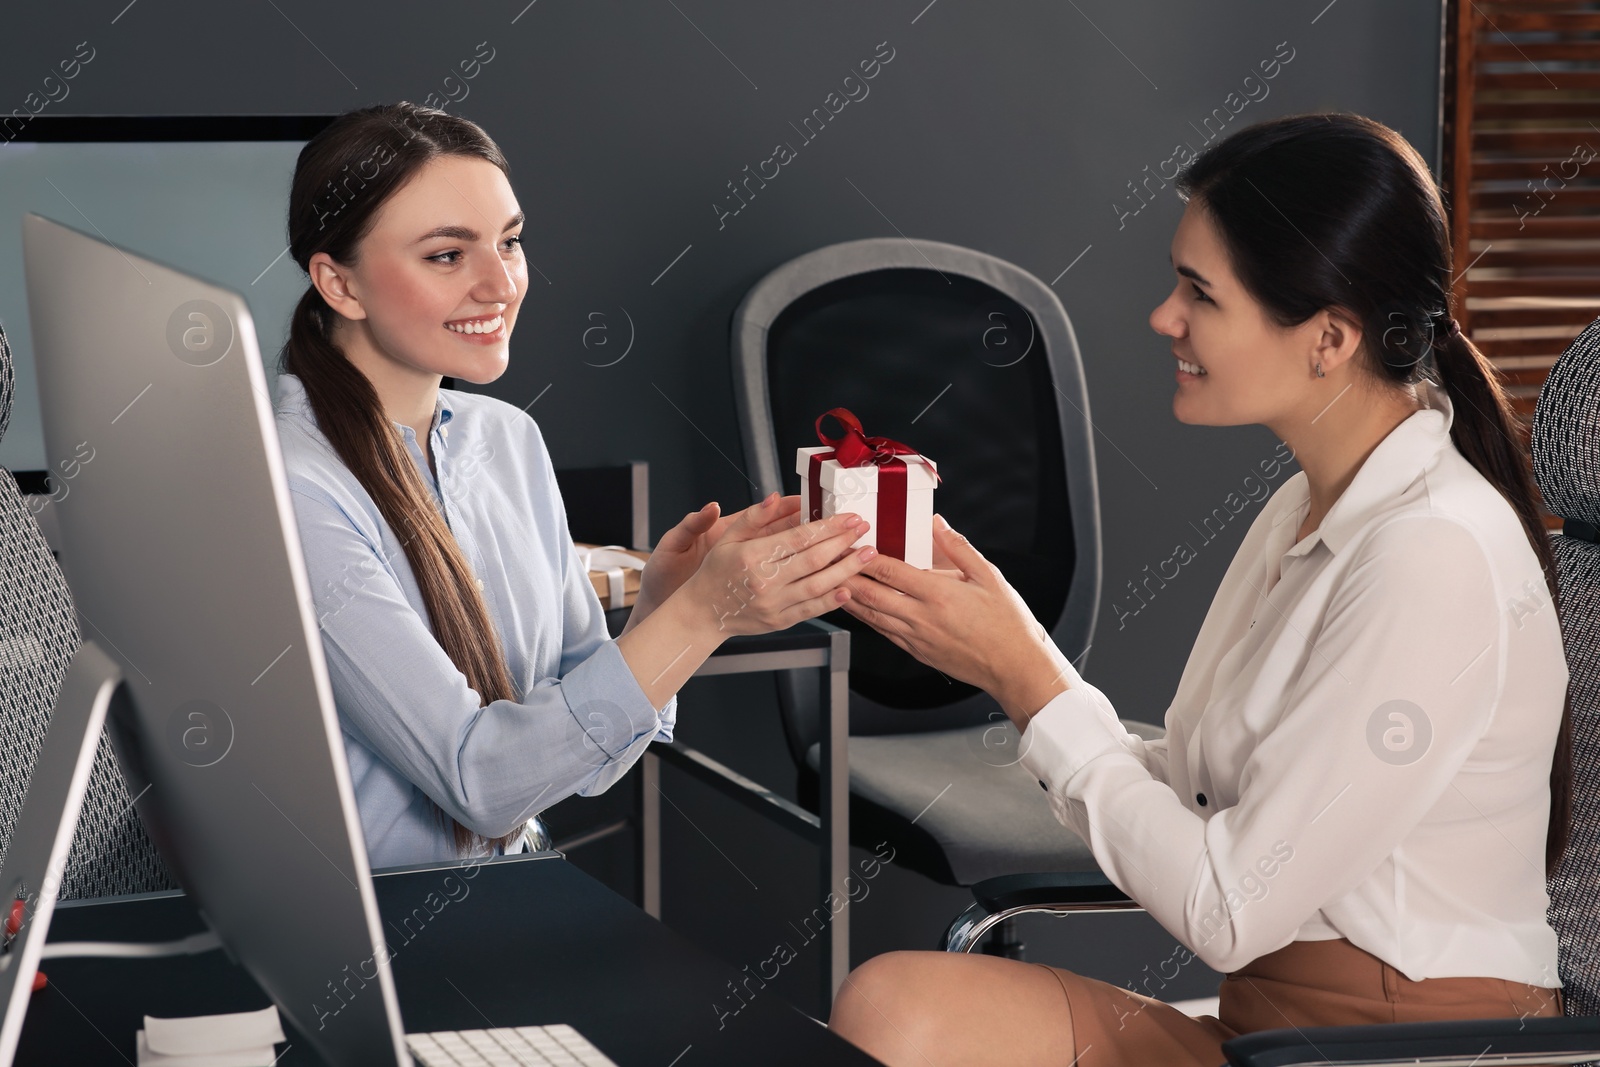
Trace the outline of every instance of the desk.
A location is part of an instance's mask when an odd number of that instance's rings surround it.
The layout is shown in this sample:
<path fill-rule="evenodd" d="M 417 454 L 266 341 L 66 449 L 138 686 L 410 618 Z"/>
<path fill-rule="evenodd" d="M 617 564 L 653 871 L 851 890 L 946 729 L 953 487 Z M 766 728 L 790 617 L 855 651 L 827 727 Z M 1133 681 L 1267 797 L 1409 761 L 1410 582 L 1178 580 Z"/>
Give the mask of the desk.
<path fill-rule="evenodd" d="M 749 973 L 712 957 L 552 853 L 507 857 L 478 867 L 472 880 L 452 883 L 454 898 L 423 924 L 392 936 L 392 967 L 407 1032 L 566 1022 L 575 1026 L 622 1067 L 697 1067 L 714 1064 L 868 1065 L 877 1062 L 831 1034 L 749 977 L 763 961 L 751 960 Z M 44 961 L 51 985 L 33 995 L 16 1059 L 17 1067 L 124 1067 L 135 1062 L 135 1035 L 144 1015 L 176 1016 L 260 1009 L 270 1002 L 251 978 L 220 951 L 189 957 L 141 960 L 68 959 Z M 105 901 L 65 902 L 55 911 L 49 940 L 166 940 L 199 931 L 203 925 L 187 897 L 172 892 Z M 392 931 L 459 869 L 437 867 L 375 875 L 374 888 L 386 929 Z M 277 1067 L 316 1064 L 308 1044 L 289 1031 L 290 1048 Z M 750 989 L 741 1008 L 729 985 Z M 819 944 L 793 946 L 798 953 L 818 950 Z"/>
<path fill-rule="evenodd" d="M 680 742 L 652 745 L 640 761 L 641 786 L 640 839 L 641 904 L 649 915 L 660 919 L 660 760 L 665 760 L 754 811 L 819 846 L 820 858 L 817 904 L 825 904 L 831 892 L 841 908 L 829 924 L 827 940 L 822 945 L 822 1005 L 830 1005 L 849 970 L 849 775 L 848 771 L 849 631 L 818 620 L 809 620 L 775 633 L 733 636 L 724 642 L 691 677 L 764 671 L 821 668 L 827 672 L 826 713 L 820 720 L 819 812 L 813 814 L 714 759 Z M 614 637 L 622 631 L 631 608 L 607 611 L 608 628 Z"/>

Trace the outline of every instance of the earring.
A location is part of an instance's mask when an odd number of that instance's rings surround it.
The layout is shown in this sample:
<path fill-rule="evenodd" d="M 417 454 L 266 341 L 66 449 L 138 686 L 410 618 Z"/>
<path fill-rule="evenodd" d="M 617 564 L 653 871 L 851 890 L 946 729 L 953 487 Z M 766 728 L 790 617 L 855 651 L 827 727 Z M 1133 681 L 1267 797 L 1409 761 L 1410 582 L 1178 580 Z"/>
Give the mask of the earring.
<path fill-rule="evenodd" d="M 1321 362 L 1319 361 L 1316 365 L 1316 375 L 1320 378 L 1325 376 L 1323 371 Z"/>

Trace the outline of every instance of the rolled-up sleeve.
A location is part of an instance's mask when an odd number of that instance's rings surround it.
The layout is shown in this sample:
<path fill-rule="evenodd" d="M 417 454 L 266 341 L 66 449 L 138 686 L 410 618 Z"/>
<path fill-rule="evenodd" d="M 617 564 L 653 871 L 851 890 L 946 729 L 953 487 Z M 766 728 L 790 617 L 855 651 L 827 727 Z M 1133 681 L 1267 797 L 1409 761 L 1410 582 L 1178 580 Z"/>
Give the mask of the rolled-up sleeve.
<path fill-rule="evenodd" d="M 291 481 L 294 505 L 333 691 L 341 714 L 375 752 L 461 824 L 486 837 L 505 836 L 531 816 L 571 794 L 602 791 L 623 774 L 653 738 L 670 739 L 676 698 L 659 712 L 650 703 L 606 629 L 604 614 L 569 541 L 562 583 L 566 619 L 559 676 L 535 679 L 521 701 L 497 700 L 485 706 L 407 600 L 395 572 L 372 537 L 329 494 L 314 484 Z"/>
<path fill-rule="evenodd" d="M 1370 876 L 1440 800 L 1488 728 L 1504 677 L 1505 625 L 1486 552 L 1466 527 L 1442 515 L 1394 520 L 1348 550 L 1356 553 L 1317 630 L 1304 635 L 1303 664 L 1272 725 L 1243 766 L 1238 803 L 1206 818 L 1190 809 L 1158 775 L 1148 750 L 1132 744 L 1105 695 L 1091 685 L 1073 685 L 1034 716 L 1024 734 L 1022 765 L 1046 784 L 1056 818 L 1086 839 L 1105 874 L 1212 968 L 1226 973 L 1287 944 L 1316 911 Z"/>

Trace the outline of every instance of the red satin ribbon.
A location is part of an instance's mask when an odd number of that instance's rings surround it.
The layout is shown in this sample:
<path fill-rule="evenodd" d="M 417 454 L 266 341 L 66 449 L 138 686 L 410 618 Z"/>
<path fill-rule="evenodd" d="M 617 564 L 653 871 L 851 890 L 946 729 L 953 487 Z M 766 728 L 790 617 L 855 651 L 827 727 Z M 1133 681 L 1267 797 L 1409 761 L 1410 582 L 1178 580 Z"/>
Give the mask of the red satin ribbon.
<path fill-rule="evenodd" d="M 812 454 L 808 468 L 808 483 L 811 505 L 808 521 L 821 520 L 821 466 L 825 460 L 836 459 L 842 467 L 855 468 L 874 466 L 878 468 L 876 547 L 879 552 L 904 561 L 905 555 L 907 493 L 907 466 L 901 456 L 914 456 L 941 482 L 937 470 L 910 446 L 883 436 L 866 437 L 858 417 L 843 407 L 832 409 L 817 418 L 815 428 L 819 439 L 833 451 Z M 843 437 L 830 438 L 822 430 L 822 421 L 831 415 L 846 428 Z"/>

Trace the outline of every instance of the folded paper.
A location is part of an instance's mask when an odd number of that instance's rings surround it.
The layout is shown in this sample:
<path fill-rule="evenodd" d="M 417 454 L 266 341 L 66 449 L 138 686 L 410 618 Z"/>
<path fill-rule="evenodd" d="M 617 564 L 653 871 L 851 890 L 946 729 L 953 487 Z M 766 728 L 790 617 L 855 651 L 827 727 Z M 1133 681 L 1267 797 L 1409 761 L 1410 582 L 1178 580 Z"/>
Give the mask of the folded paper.
<path fill-rule="evenodd" d="M 270 1067 L 277 1059 L 273 1046 L 286 1040 L 276 1006 L 257 1011 L 179 1018 L 144 1017 L 144 1028 L 136 1033 L 137 1062 L 140 1067 Z"/>
<path fill-rule="evenodd" d="M 858 418 L 847 409 L 835 407 L 816 420 L 816 432 L 823 445 L 797 449 L 797 472 L 801 478 L 802 518 L 812 521 L 851 511 L 872 524 L 855 545 L 872 544 L 879 552 L 923 569 L 933 568 L 932 516 L 934 487 L 941 481 L 935 463 L 909 446 L 886 437 L 867 437 Z M 832 416 L 844 427 L 844 435 L 834 439 L 823 432 L 823 420 Z"/>

